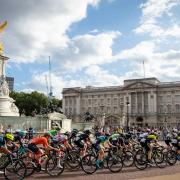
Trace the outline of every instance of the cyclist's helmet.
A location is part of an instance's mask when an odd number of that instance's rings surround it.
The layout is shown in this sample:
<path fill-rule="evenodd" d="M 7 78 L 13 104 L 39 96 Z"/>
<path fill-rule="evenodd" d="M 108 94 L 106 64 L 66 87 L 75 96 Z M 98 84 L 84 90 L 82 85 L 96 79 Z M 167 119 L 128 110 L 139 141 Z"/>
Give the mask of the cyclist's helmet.
<path fill-rule="evenodd" d="M 95 137 L 97 137 L 101 136 L 101 133 L 97 131 L 96 133 L 95 131 Z"/>
<path fill-rule="evenodd" d="M 25 137 L 27 133 L 26 131 L 21 131 L 18 133 L 21 138 Z"/>
<path fill-rule="evenodd" d="M 133 136 L 129 133 L 127 133 L 126 135 L 125 133 L 125 138 L 127 138 L 128 139 L 132 137 Z"/>
<path fill-rule="evenodd" d="M 52 136 L 49 132 L 45 132 L 44 135 L 44 137 L 52 137 Z"/>
<path fill-rule="evenodd" d="M 91 133 L 91 131 L 89 130 L 84 130 L 84 132 L 85 134 L 90 135 Z"/>
<path fill-rule="evenodd" d="M 62 129 L 59 127 L 55 127 L 55 130 L 60 131 Z"/>
<path fill-rule="evenodd" d="M 73 128 L 72 133 L 77 134 L 79 131 L 76 129 L 74 129 Z"/>
<path fill-rule="evenodd" d="M 5 131 L 5 135 L 6 134 L 10 133 L 9 134 L 11 133 L 11 129 L 6 129 Z"/>
<path fill-rule="evenodd" d="M 64 135 L 69 136 L 70 134 L 67 130 L 64 134 Z"/>
<path fill-rule="evenodd" d="M 12 134 L 8 133 L 5 135 L 5 139 L 8 140 L 13 141 L 14 140 L 14 136 Z"/>

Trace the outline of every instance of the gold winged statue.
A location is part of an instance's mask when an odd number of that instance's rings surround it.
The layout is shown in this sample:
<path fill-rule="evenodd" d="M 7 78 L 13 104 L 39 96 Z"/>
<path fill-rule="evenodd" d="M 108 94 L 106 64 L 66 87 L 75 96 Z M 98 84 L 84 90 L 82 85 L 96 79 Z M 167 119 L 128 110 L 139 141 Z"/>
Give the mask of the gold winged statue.
<path fill-rule="evenodd" d="M 4 31 L 4 30 L 7 26 L 7 21 L 6 21 L 2 23 L 0 23 L 0 33 Z M 4 49 L 3 43 L 0 42 L 0 54 L 2 54 Z"/>

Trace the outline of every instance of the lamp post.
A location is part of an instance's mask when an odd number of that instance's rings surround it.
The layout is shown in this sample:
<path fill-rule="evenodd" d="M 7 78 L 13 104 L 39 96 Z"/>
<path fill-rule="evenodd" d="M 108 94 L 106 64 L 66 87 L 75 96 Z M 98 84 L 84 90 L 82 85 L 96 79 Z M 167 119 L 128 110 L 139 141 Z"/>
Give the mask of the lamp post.
<path fill-rule="evenodd" d="M 167 107 L 165 105 L 164 112 L 165 116 L 164 117 L 165 119 L 164 119 L 166 130 L 167 128 L 167 117 L 166 119 L 167 114 Z"/>
<path fill-rule="evenodd" d="M 126 127 L 127 133 L 129 130 L 129 103 L 128 98 L 125 99 L 127 99 L 126 103 L 127 109 L 127 120 L 126 123 L 127 121 Z"/>

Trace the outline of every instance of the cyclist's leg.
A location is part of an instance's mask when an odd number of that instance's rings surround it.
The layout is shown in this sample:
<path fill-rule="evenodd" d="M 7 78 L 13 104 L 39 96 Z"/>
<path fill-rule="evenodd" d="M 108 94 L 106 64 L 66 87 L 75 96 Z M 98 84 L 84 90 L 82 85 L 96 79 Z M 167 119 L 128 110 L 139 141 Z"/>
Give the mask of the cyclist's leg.
<path fill-rule="evenodd" d="M 149 143 L 147 144 L 148 148 L 148 161 L 151 162 L 152 156 L 152 149 L 153 147 L 151 143 Z"/>

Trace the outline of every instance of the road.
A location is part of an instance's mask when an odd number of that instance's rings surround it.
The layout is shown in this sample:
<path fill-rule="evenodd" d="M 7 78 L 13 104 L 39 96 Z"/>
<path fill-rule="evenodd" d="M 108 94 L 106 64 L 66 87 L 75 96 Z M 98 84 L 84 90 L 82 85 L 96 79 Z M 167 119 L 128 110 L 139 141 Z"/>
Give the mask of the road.
<path fill-rule="evenodd" d="M 53 178 L 43 172 L 37 173 L 26 179 L 29 180 L 56 180 L 60 179 L 65 180 L 131 180 L 129 179 L 138 180 L 180 180 L 180 162 L 174 166 L 168 166 L 162 169 L 156 167 L 148 168 L 145 170 L 141 171 L 134 167 L 127 168 L 123 168 L 121 172 L 119 173 L 114 174 L 110 172 L 110 171 L 106 169 L 102 170 L 98 170 L 97 172 L 92 175 L 87 175 L 82 171 L 81 170 L 71 171 L 65 170 L 62 175 L 61 175 L 57 178 Z M 1 173 L 0 178 L 0 180 L 4 180 L 5 179 L 3 175 Z M 12 180 L 16 179 L 12 178 Z"/>
<path fill-rule="evenodd" d="M 27 179 L 36 180 L 42 179 L 49 180 L 63 179 L 68 180 L 119 180 L 117 179 L 128 180 L 133 179 L 140 180 L 138 179 L 147 180 L 161 180 L 159 179 L 166 180 L 170 180 L 168 179 L 175 180 L 180 180 L 180 163 L 176 165 L 171 167 L 170 166 L 162 169 L 156 168 L 157 167 L 147 169 L 142 171 L 138 170 L 134 167 L 128 168 L 124 168 L 121 173 L 113 174 L 107 170 L 100 170 L 95 173 L 96 174 L 91 175 L 87 175 L 83 173 L 83 172 L 79 170 L 80 171 L 67 172 L 69 171 L 64 172 L 60 177 L 56 178 L 50 178 L 49 175 L 41 173 L 33 175 L 33 176 Z"/>

